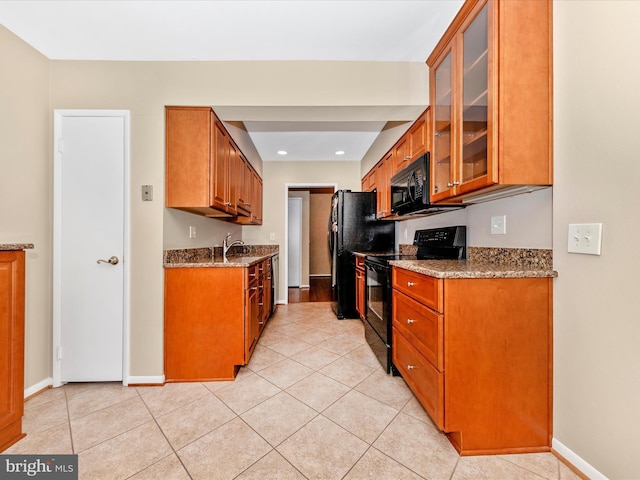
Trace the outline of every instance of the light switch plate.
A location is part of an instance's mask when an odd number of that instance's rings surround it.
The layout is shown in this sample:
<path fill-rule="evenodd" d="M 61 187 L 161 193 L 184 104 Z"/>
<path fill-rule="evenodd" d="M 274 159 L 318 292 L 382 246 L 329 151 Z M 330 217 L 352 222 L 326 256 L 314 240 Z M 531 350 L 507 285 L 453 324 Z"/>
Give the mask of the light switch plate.
<path fill-rule="evenodd" d="M 568 253 L 574 253 L 596 255 L 601 255 L 602 223 L 594 223 L 592 224 L 569 224 L 568 235 Z"/>
<path fill-rule="evenodd" d="M 502 235 L 506 234 L 506 215 L 499 216 L 491 216 L 491 234 L 495 235 L 498 234 Z"/>

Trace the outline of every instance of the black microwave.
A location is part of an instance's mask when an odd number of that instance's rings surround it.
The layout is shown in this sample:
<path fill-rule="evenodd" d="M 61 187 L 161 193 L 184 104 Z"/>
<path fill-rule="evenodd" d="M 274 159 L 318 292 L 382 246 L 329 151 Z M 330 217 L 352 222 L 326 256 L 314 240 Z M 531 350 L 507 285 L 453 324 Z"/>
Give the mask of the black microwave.
<path fill-rule="evenodd" d="M 412 162 L 406 167 L 392 176 L 391 181 L 391 210 L 392 214 L 400 215 L 428 215 L 465 207 L 458 205 L 434 205 L 430 203 L 430 158 L 429 151 Z"/>
<path fill-rule="evenodd" d="M 429 203 L 429 153 L 426 153 L 398 172 L 391 178 L 391 211 L 393 214 L 402 215 L 424 209 Z"/>

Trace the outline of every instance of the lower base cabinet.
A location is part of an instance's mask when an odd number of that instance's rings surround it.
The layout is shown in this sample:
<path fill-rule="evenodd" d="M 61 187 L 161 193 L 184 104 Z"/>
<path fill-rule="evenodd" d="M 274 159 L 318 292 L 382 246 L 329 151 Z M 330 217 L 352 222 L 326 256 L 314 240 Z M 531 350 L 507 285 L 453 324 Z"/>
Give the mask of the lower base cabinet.
<path fill-rule="evenodd" d="M 270 259 L 248 267 L 215 267 L 165 268 L 165 293 L 164 297 L 165 323 L 164 333 L 165 343 L 165 377 L 167 382 L 178 381 L 200 381 L 233 380 L 240 367 L 247 364 L 268 317 L 260 305 L 260 291 L 264 289 L 266 278 L 260 274 L 260 266 L 265 271 Z"/>
<path fill-rule="evenodd" d="M 25 282 L 25 251 L 0 251 L 0 453 L 26 435 L 22 433 L 22 420 L 24 409 L 24 304 Z"/>
<path fill-rule="evenodd" d="M 461 455 L 549 452 L 551 446 L 552 424 L 552 278 L 437 279 L 395 267 L 393 299 L 393 361 L 407 383 L 439 429 L 444 432 Z M 425 299 L 424 279 L 432 287 Z"/>

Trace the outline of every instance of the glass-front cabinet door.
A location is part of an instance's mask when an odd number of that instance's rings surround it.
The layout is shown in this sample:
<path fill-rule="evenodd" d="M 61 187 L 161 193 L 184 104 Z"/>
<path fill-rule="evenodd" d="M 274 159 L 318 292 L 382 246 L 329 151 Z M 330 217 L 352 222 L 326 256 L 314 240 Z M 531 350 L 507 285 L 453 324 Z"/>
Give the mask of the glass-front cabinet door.
<path fill-rule="evenodd" d="M 478 184 L 466 185 L 477 180 L 488 184 L 492 183 L 491 174 L 492 167 L 489 155 L 490 150 L 489 139 L 489 64 L 488 5 L 485 3 L 472 20 L 462 32 L 460 39 L 462 44 L 461 73 L 461 117 L 460 162 L 459 179 L 460 185 L 456 193 L 462 193 L 466 190 L 465 186 L 476 188 Z"/>
<path fill-rule="evenodd" d="M 433 92 L 433 127 L 434 131 L 431 162 L 431 200 L 436 201 L 451 196 L 452 180 L 452 146 L 453 90 L 453 51 L 449 50 L 440 63 L 431 71 L 435 72 L 431 80 Z"/>

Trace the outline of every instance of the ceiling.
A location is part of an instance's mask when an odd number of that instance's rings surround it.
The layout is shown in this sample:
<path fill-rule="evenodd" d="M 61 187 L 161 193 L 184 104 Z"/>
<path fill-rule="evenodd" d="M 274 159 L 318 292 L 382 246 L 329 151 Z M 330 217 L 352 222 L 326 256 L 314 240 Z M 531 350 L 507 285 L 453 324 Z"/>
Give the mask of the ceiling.
<path fill-rule="evenodd" d="M 0 23 L 51 60 L 189 61 L 253 61 L 286 60 L 411 62 L 424 62 L 461 6 L 464 0 L 233 0 L 165 1 L 85 0 L 59 1 L 1 0 L 0 5 Z M 270 118 L 268 109 L 264 109 L 260 120 L 244 120 L 244 125 L 263 160 L 361 160 L 385 127 L 386 122 L 378 118 L 352 120 L 353 114 L 345 114 L 347 108 L 325 109 L 320 122 L 316 112 L 309 110 L 307 115 L 299 112 L 283 122 L 281 113 Z M 242 112 L 227 108 L 225 112 L 215 111 L 224 119 L 242 120 Z M 286 150 L 288 155 L 277 155 L 277 150 Z M 338 150 L 345 151 L 343 155 L 335 155 Z"/>

